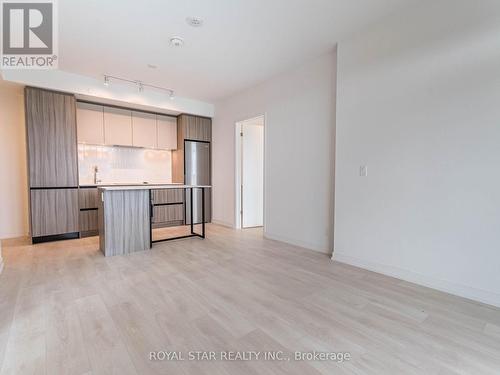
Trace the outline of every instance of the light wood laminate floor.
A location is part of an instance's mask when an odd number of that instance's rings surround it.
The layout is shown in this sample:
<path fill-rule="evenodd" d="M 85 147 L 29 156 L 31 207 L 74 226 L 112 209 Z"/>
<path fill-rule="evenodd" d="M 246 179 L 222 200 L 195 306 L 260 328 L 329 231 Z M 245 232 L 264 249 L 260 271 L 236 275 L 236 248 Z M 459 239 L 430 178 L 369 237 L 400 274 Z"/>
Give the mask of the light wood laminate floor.
<path fill-rule="evenodd" d="M 331 261 L 328 256 L 263 238 L 260 229 L 239 231 L 209 224 L 207 240 L 191 239 L 156 244 L 153 250 L 125 256 L 103 258 L 96 238 L 32 245 L 4 241 L 5 268 L 0 277 L 0 374 L 142 374 L 440 374 L 500 374 L 500 310 L 495 308 Z M 207 350 L 212 351 L 348 351 L 353 359 L 343 363 L 319 361 L 149 361 L 149 352 Z"/>

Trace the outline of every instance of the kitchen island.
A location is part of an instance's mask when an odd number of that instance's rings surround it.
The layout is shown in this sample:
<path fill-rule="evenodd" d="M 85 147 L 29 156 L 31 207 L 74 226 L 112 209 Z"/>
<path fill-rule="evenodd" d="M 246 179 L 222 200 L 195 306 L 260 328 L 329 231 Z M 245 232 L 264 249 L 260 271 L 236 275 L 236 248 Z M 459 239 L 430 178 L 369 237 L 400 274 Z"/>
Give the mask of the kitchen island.
<path fill-rule="evenodd" d="M 165 185 L 108 186 L 98 187 L 98 219 L 100 250 L 107 256 L 127 254 L 152 248 L 153 243 L 175 239 L 193 237 L 205 238 L 205 206 L 203 200 L 201 210 L 203 219 L 201 223 L 202 230 L 199 234 L 194 231 L 193 206 L 191 204 L 189 215 L 190 234 L 185 236 L 169 238 L 153 241 L 152 236 L 152 215 L 153 209 L 152 190 L 182 189 L 191 196 L 191 202 L 194 190 L 201 190 L 201 196 L 205 197 L 205 189 L 212 187 L 208 185 L 191 185 L 169 184 Z"/>

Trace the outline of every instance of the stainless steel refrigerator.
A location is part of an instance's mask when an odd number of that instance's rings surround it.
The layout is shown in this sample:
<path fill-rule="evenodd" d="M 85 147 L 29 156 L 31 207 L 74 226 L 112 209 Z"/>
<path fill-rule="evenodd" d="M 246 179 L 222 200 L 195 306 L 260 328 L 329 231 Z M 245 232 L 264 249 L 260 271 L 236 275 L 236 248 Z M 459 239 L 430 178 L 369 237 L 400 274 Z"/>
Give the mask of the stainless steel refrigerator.
<path fill-rule="evenodd" d="M 185 185 L 211 185 L 211 155 L 209 142 L 184 140 L 184 163 Z M 193 189 L 193 220 L 194 224 L 198 224 L 202 222 L 202 194 L 201 189 Z M 205 188 L 205 222 L 211 222 L 211 188 Z M 191 219 L 190 215 L 191 201 L 189 189 L 186 193 L 185 202 L 186 202 L 185 219 L 186 224 L 191 224 Z"/>

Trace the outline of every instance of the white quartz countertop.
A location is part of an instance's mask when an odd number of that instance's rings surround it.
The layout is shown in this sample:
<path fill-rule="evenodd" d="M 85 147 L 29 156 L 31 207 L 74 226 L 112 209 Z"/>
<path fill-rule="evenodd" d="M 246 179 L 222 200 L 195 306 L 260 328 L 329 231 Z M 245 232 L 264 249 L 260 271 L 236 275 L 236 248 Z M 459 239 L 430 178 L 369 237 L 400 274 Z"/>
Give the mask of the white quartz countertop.
<path fill-rule="evenodd" d="M 109 191 L 138 190 L 162 189 L 170 189 L 193 188 L 211 188 L 211 185 L 194 185 L 172 184 L 145 184 L 143 185 L 133 185 L 121 186 L 123 185 L 115 186 L 98 186 L 99 190 L 105 191 Z"/>

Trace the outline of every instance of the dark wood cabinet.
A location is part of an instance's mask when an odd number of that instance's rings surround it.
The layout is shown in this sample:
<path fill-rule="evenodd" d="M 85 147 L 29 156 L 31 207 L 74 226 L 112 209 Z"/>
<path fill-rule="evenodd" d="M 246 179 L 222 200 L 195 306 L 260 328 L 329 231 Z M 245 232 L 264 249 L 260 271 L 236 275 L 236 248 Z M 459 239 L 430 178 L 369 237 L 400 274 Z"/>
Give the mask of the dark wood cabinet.
<path fill-rule="evenodd" d="M 157 228 L 181 225 L 184 225 L 184 189 L 159 189 L 155 190 L 151 190 L 151 197 L 153 205 L 152 226 L 153 228 Z"/>
<path fill-rule="evenodd" d="M 96 209 L 80 210 L 79 215 L 79 230 L 82 238 L 83 237 L 93 236 L 98 234 L 98 212 L 97 207 Z"/>
<path fill-rule="evenodd" d="M 31 208 L 31 231 L 32 237 L 42 237 L 79 232 L 78 218 L 79 214 L 78 203 L 78 189 L 32 189 L 30 194 Z"/>
<path fill-rule="evenodd" d="M 98 189 L 95 187 L 80 187 L 79 192 L 79 229 L 81 237 L 85 237 L 98 235 Z"/>
<path fill-rule="evenodd" d="M 79 208 L 82 209 L 93 209 L 98 207 L 98 189 L 93 187 L 91 188 L 84 188 L 80 187 L 79 192 Z"/>
<path fill-rule="evenodd" d="M 76 103 L 73 95 L 60 93 L 28 87 L 25 89 L 26 123 L 27 128 L 28 150 L 29 176 L 30 187 L 76 187 L 78 183 L 77 154 L 76 119 Z"/>
<path fill-rule="evenodd" d="M 153 228 L 165 227 L 169 226 L 184 225 L 184 206 L 181 204 L 174 204 L 176 205 L 171 205 L 155 206 L 153 209 L 153 217 L 152 224 Z"/>
<path fill-rule="evenodd" d="M 79 230 L 78 179 L 77 154 L 76 103 L 73 95 L 35 88 L 27 87 L 25 91 L 25 103 L 28 155 L 28 170 L 30 191 L 31 235 L 34 242 L 77 237 Z"/>
<path fill-rule="evenodd" d="M 156 190 L 151 190 L 152 199 L 154 204 L 163 204 L 184 203 L 184 189 L 158 189 Z"/>
<path fill-rule="evenodd" d="M 189 115 L 179 115 L 179 120 L 182 130 L 185 139 L 202 141 L 211 142 L 212 134 L 212 129 L 211 119 L 207 118 Z"/>

